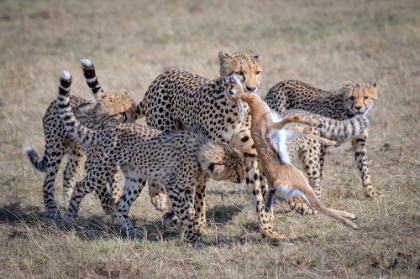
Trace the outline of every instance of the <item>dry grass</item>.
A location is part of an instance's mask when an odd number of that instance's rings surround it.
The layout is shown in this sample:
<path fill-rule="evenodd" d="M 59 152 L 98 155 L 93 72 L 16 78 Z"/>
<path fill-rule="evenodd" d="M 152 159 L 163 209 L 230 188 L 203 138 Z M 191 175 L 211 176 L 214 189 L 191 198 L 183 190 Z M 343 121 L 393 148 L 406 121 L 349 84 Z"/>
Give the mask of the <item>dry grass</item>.
<path fill-rule="evenodd" d="M 0 7 L 0 278 L 216 278 L 359 277 L 420 277 L 420 194 L 419 185 L 420 151 L 419 98 L 420 74 L 420 2 L 407 0 L 397 1 L 202 1 L 198 2 L 182 1 L 32 1 L 2 0 Z M 30 165 L 23 152 L 24 146 L 31 145 L 42 152 L 44 143 L 41 120 L 46 107 L 55 98 L 59 74 L 63 68 L 70 70 L 74 77 L 73 93 L 91 99 L 90 93 L 83 80 L 78 59 L 88 57 L 94 61 L 102 85 L 107 88 L 126 88 L 138 102 L 153 79 L 165 69 L 176 68 L 188 70 L 213 79 L 218 75 L 218 50 L 228 52 L 261 53 L 264 67 L 264 93 L 277 82 L 286 79 L 298 79 L 324 89 L 338 89 L 346 80 L 359 81 L 378 80 L 380 101 L 372 112 L 373 120 L 369 142 L 369 163 L 374 185 L 383 195 L 383 199 L 372 201 L 364 198 L 360 180 L 348 145 L 329 151 L 323 182 L 325 203 L 332 207 L 345 209 L 358 215 L 361 231 L 355 232 L 326 216 L 300 216 L 288 212 L 285 204 L 277 203 L 275 229 L 288 237 L 278 247 L 266 243 L 255 230 L 256 218 L 251 201 L 243 185 L 220 183 L 210 185 L 208 197 L 208 227 L 202 238 L 204 246 L 196 251 L 181 242 L 178 233 L 163 226 L 160 220 L 161 214 L 152 208 L 145 192 L 136 202 L 131 213 L 138 226 L 146 228 L 149 234 L 147 240 L 134 241 L 120 238 L 117 226 L 104 216 L 95 197 L 91 196 L 83 202 L 77 229 L 69 230 L 58 228 L 54 222 L 44 219 L 41 190 L 43 176 Z M 57 197 L 63 206 L 60 194 L 61 175 L 57 181 Z"/>

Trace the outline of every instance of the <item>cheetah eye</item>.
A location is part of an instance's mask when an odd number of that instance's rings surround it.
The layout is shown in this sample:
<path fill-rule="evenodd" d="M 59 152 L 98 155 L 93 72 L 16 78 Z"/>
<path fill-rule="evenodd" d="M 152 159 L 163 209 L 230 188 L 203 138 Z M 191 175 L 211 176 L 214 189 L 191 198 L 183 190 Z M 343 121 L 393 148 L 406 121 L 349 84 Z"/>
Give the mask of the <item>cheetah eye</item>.
<path fill-rule="evenodd" d="M 356 97 L 353 96 L 349 97 L 349 99 L 353 101 L 355 98 Z"/>
<path fill-rule="evenodd" d="M 368 96 L 364 96 L 364 100 L 367 100 L 369 97 Z"/>
<path fill-rule="evenodd" d="M 255 75 L 256 74 L 257 75 L 261 73 L 261 71 L 256 71 Z"/>
<path fill-rule="evenodd" d="M 243 76 L 244 75 L 242 71 L 237 71 L 236 74 L 238 75 L 242 75 Z"/>

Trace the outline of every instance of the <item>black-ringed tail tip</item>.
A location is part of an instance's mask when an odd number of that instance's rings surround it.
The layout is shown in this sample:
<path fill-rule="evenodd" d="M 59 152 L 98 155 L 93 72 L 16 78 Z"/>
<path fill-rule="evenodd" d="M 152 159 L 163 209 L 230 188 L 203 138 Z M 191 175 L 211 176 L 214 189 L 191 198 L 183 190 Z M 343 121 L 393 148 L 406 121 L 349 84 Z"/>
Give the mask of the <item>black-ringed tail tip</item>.
<path fill-rule="evenodd" d="M 356 230 L 360 230 L 360 228 L 361 227 L 357 226 L 353 228 Z"/>
<path fill-rule="evenodd" d="M 101 90 L 101 86 L 99 84 L 96 74 L 94 66 L 91 60 L 86 58 L 80 60 L 84 75 L 89 88 L 91 88 L 92 92 L 96 99 L 96 95 L 99 90 Z"/>
<path fill-rule="evenodd" d="M 58 97 L 60 102 L 61 102 L 65 101 L 61 98 L 64 96 L 68 96 L 68 95 L 70 91 L 72 79 L 70 72 L 66 70 L 63 70 L 61 75 L 60 78 L 60 84 L 58 88 Z"/>

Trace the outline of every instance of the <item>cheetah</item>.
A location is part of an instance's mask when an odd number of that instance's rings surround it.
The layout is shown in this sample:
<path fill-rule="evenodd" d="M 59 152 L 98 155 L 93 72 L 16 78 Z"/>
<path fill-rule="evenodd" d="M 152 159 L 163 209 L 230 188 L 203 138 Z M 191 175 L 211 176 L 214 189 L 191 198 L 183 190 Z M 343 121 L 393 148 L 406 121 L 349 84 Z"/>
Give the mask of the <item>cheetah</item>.
<path fill-rule="evenodd" d="M 265 201 L 266 210 L 271 209 L 274 193 L 285 199 L 289 199 L 296 196 L 301 198 L 313 208 L 317 208 L 323 213 L 332 217 L 357 230 L 361 229 L 356 224 L 345 218 L 357 219 L 356 215 L 346 212 L 327 208 L 316 196 L 314 191 L 309 184 L 303 173 L 292 165 L 287 150 L 287 140 L 298 136 L 308 137 L 318 141 L 327 146 L 332 145 L 338 147 L 340 143 L 313 134 L 311 130 L 303 126 L 322 128 L 323 124 L 317 121 L 303 119 L 297 116 L 282 117 L 271 109 L 257 94 L 246 94 L 240 81 L 234 76 L 228 76 L 225 79 L 229 87 L 229 95 L 234 99 L 241 99 L 248 104 L 251 114 L 251 136 L 254 141 L 259 158 L 261 169 L 268 182 L 270 189 L 268 196 Z M 290 129 L 292 123 L 300 124 Z M 366 114 L 369 110 L 366 110 L 363 116 L 368 117 Z"/>
<path fill-rule="evenodd" d="M 220 67 L 220 77 L 212 80 L 181 70 L 166 71 L 160 75 L 152 82 L 139 106 L 145 117 L 147 125 L 163 131 L 173 131 L 177 129 L 177 121 L 181 122 L 187 129 L 198 129 L 212 140 L 218 143 L 224 143 L 241 151 L 246 160 L 245 167 L 247 188 L 252 197 L 257 214 L 259 229 L 262 235 L 270 240 L 278 239 L 279 234 L 274 231 L 270 223 L 271 215 L 264 210 L 263 191 L 266 189 L 258 168 L 257 154 L 250 135 L 250 116 L 248 106 L 240 101 L 235 101 L 227 97 L 224 76 L 234 74 L 242 83 L 247 94 L 258 94 L 261 84 L 262 68 L 260 55 L 237 54 L 229 55 L 221 51 L 219 55 Z M 158 209 L 165 210 L 165 195 L 164 190 L 150 183 L 149 187 L 153 204 Z M 198 187 L 195 201 L 196 213 L 200 212 L 200 215 L 205 216 L 205 208 L 201 206 L 205 201 L 205 183 Z M 201 217 L 202 223 L 197 227 L 205 228 L 205 218 Z"/>
<path fill-rule="evenodd" d="M 63 186 L 63 197 L 67 205 L 73 188 L 73 177 L 79 166 L 83 153 L 74 141 L 70 138 L 68 133 L 64 128 L 63 123 L 58 114 L 58 105 L 57 101 L 53 101 L 47 109 L 43 118 L 43 124 L 45 139 L 45 155 L 41 158 L 33 148 L 27 147 L 26 152 L 33 166 L 38 170 L 46 173 L 43 188 L 43 197 L 45 209 L 44 217 L 51 218 L 60 216 L 54 196 L 54 182 L 63 156 L 67 153 L 68 161 L 64 171 Z M 91 89 L 96 102 L 91 102 L 84 99 L 72 96 L 70 98 L 70 104 L 74 109 L 74 113 L 80 122 L 92 129 L 99 129 L 114 126 L 120 123 L 130 122 L 134 122 L 137 116 L 136 107 L 134 102 L 128 93 L 124 91 L 111 91 L 107 92 L 103 90 L 98 81 L 93 63 L 88 59 L 81 60 L 83 72 L 87 83 Z M 118 181 L 118 172 L 115 172 L 115 176 L 109 182 L 113 187 L 112 197 L 109 197 L 108 192 L 98 193 L 105 210 L 119 194 L 117 185 Z M 89 165 L 90 158 L 93 156 L 95 148 L 93 147 L 88 152 L 87 160 L 85 166 Z"/>
<path fill-rule="evenodd" d="M 136 123 L 126 123 L 100 130 L 94 130 L 84 126 L 75 118 L 70 105 L 69 95 L 71 83 L 71 74 L 64 70 L 60 79 L 59 93 L 56 98 L 59 105 L 59 114 L 67 131 L 83 150 L 87 150 L 93 145 L 97 145 L 97 151 L 84 179 L 77 183 L 67 210 L 64 217 L 71 220 L 76 217 L 79 205 L 84 195 L 94 190 L 99 191 L 107 180 L 112 174 L 116 166 L 120 166 L 125 178 L 123 193 L 117 203 L 115 216 L 121 226 L 132 236 L 141 235 L 141 231 L 133 225 L 128 216 L 130 206 L 138 196 L 146 183 L 146 179 L 164 188 L 168 194 L 172 208 L 179 218 L 184 230 L 184 238 L 186 242 L 196 243 L 199 238 L 194 226 L 194 195 L 197 187 L 207 181 L 209 177 L 218 180 L 228 180 L 232 182 L 240 183 L 244 177 L 244 160 L 242 154 L 225 144 L 215 144 L 200 132 L 196 132 L 189 130 L 165 132 L 153 128 L 149 128 Z"/>
<path fill-rule="evenodd" d="M 294 80 L 287 80 L 274 85 L 268 92 L 265 98 L 266 103 L 274 110 L 280 113 L 286 110 L 295 109 L 302 109 L 338 120 L 348 119 L 354 116 L 363 114 L 374 105 L 377 99 L 377 83 L 374 81 L 367 83 L 359 83 L 355 84 L 350 81 L 346 82 L 340 90 L 336 91 L 326 91 L 318 89 L 300 81 Z M 307 139 L 295 145 L 295 149 L 300 151 L 302 163 L 310 184 L 314 190 L 318 199 L 321 199 L 321 182 L 326 146 L 308 139 Z M 366 148 L 366 143 L 368 136 L 368 129 L 365 130 L 351 138 L 353 149 L 355 153 L 355 159 L 361 175 L 363 187 L 367 196 L 375 199 L 379 195 L 372 185 L 367 163 Z M 292 200 L 291 204 L 300 208 L 301 201 L 297 200 Z"/>

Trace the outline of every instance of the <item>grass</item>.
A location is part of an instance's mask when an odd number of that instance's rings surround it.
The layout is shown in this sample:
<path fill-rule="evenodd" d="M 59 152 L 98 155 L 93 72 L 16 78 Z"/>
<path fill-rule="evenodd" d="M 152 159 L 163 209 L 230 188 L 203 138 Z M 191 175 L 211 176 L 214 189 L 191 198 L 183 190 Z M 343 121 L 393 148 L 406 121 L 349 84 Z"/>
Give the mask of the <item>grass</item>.
<path fill-rule="evenodd" d="M 420 175 L 420 126 L 419 122 L 420 50 L 420 2 L 407 0 L 397 1 L 302 1 L 127 1 L 22 1 L 2 0 L 0 6 L 0 165 L 0 278 L 283 278 L 366 277 L 411 278 L 420 276 Z M 276 202 L 275 229 L 288 237 L 277 246 L 267 243 L 255 229 L 256 216 L 245 186 L 226 183 L 211 183 L 208 193 L 207 229 L 202 237 L 202 247 L 195 250 L 181 242 L 179 233 L 161 224 L 161 213 L 153 209 L 146 193 L 142 193 L 132 208 L 131 214 L 137 225 L 148 230 L 147 240 L 130 240 L 121 236 L 118 226 L 102 213 L 97 199 L 92 195 L 83 200 L 77 225 L 71 229 L 62 228 L 52 221 L 44 219 L 41 189 L 44 177 L 31 166 L 23 151 L 28 144 L 42 152 L 44 143 L 42 117 L 47 106 L 56 96 L 59 75 L 62 69 L 70 69 L 74 78 L 72 93 L 89 99 L 93 99 L 83 80 L 78 60 L 87 57 L 95 63 L 101 84 L 106 88 L 125 88 L 140 102 L 151 81 L 166 69 L 183 69 L 211 78 L 218 77 L 218 50 L 228 52 L 261 53 L 264 68 L 263 93 L 280 80 L 298 79 L 323 89 L 338 89 L 346 80 L 359 81 L 376 80 L 380 86 L 378 103 L 372 111 L 373 122 L 370 132 L 368 145 L 369 165 L 374 185 L 384 197 L 378 200 L 365 199 L 357 169 L 348 145 L 328 150 L 322 183 L 325 204 L 334 208 L 342 208 L 358 215 L 361 231 L 349 231 L 347 227 L 324 215 L 302 216 L 290 212 L 284 203 Z M 57 178 L 56 197 L 62 207 L 61 175 Z"/>

